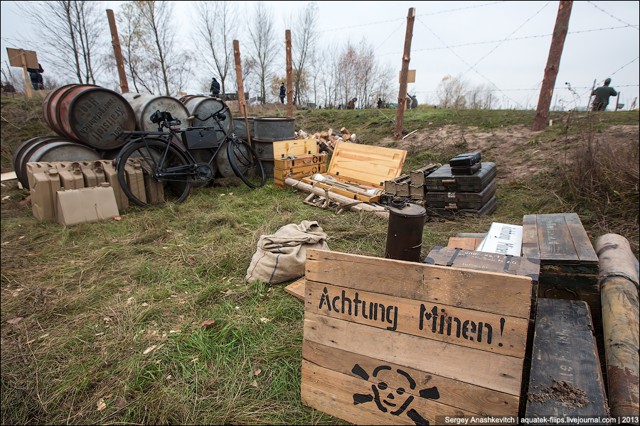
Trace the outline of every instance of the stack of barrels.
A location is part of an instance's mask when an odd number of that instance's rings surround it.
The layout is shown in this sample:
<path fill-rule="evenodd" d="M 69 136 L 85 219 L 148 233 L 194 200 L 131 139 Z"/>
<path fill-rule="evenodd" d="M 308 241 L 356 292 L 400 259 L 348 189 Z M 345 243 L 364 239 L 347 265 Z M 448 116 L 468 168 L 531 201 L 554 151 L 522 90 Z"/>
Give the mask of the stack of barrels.
<path fill-rule="evenodd" d="M 43 101 L 42 106 L 43 117 L 49 128 L 58 135 L 32 138 L 24 142 L 14 151 L 13 164 L 18 178 L 23 187 L 28 188 L 29 184 L 26 178 L 26 164 L 30 162 L 75 161 L 91 161 L 110 157 L 124 145 L 125 141 L 121 136 L 123 132 L 135 130 L 136 124 L 134 112 L 130 104 L 118 93 L 100 86 L 85 84 L 70 84 L 58 88 L 50 92 Z"/>

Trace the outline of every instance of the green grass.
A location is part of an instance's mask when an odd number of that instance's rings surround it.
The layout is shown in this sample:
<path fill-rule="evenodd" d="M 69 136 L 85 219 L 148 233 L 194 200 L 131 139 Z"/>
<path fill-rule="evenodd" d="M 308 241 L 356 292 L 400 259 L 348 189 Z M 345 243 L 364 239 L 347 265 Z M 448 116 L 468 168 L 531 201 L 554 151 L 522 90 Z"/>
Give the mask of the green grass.
<path fill-rule="evenodd" d="M 383 257 L 388 224 L 372 214 L 348 212 L 340 214 L 302 204 L 305 194 L 270 185 L 254 192 L 243 186 L 197 188 L 184 203 L 157 210 L 132 207 L 123 212 L 122 219 L 64 228 L 55 223 L 40 223 L 32 216 L 29 206 L 17 204 L 28 193 L 12 185 L 2 184 L 1 367 L 1 419 L 3 424 L 110 424 L 114 423 L 235 424 L 341 424 L 345 423 L 301 404 L 300 376 L 304 305 L 284 291 L 285 284 L 246 283 L 243 279 L 261 234 L 272 233 L 285 224 L 316 219 L 328 235 L 330 250 Z M 550 190 L 559 178 L 551 172 L 523 182 L 498 184 L 498 211 L 490 217 L 428 221 L 423 232 L 423 257 L 435 245 L 444 245 L 457 232 L 485 232 L 492 222 L 520 223 L 524 214 L 570 211 L 574 207 Z M 394 110 L 342 111 L 298 111 L 296 127 L 314 131 L 345 126 L 370 144 L 388 136 L 393 128 Z M 405 129 L 430 128 L 450 124 L 472 126 L 487 129 L 515 125 L 529 125 L 533 113 L 517 111 L 452 111 L 420 109 L 406 113 Z M 3 172 L 6 166 L 6 154 L 23 139 L 40 135 L 42 128 L 34 112 L 38 103 L 2 98 L 3 117 L 28 115 L 20 132 L 2 126 Z M 452 152 L 435 150 L 408 153 L 405 169 L 427 162 L 445 160 Z M 539 134 L 538 145 L 559 144 L 565 136 L 558 126 Z M 637 113 L 606 114 L 611 121 L 597 124 L 605 130 L 607 123 L 638 124 Z M 6 321 L 19 317 L 23 319 L 13 325 Z M 585 220 L 588 232 L 593 222 Z"/>

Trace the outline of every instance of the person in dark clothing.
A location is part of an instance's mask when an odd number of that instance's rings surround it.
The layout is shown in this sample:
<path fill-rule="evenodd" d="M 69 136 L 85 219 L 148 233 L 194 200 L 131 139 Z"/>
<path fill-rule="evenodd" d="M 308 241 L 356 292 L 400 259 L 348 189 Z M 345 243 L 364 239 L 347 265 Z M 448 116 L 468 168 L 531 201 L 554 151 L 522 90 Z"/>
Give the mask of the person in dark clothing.
<path fill-rule="evenodd" d="M 218 96 L 220 93 L 220 87 L 221 89 L 220 83 L 215 79 L 217 78 L 213 77 L 210 89 L 212 96 Z"/>
<path fill-rule="evenodd" d="M 592 96 L 596 96 L 592 104 L 592 111 L 604 111 L 609 103 L 609 98 L 612 96 L 617 96 L 617 92 L 611 87 L 609 85 L 612 79 L 608 78 L 604 81 L 604 85 L 597 88 L 592 92 Z"/>
<path fill-rule="evenodd" d="M 44 87 L 42 74 L 44 71 L 41 65 L 39 63 L 37 69 L 33 68 L 27 68 L 27 71 L 29 74 L 32 86 L 34 90 L 44 90 Z"/>
<path fill-rule="evenodd" d="M 279 95 L 281 103 L 284 104 L 284 100 L 286 95 L 286 90 L 284 82 L 282 82 L 280 87 L 279 90 Z"/>
<path fill-rule="evenodd" d="M 355 109 L 355 103 L 357 102 L 357 98 L 353 97 L 350 101 L 348 101 L 346 109 Z"/>
<path fill-rule="evenodd" d="M 377 102 L 377 108 L 380 109 L 383 107 L 383 102 L 381 98 L 379 98 Z"/>

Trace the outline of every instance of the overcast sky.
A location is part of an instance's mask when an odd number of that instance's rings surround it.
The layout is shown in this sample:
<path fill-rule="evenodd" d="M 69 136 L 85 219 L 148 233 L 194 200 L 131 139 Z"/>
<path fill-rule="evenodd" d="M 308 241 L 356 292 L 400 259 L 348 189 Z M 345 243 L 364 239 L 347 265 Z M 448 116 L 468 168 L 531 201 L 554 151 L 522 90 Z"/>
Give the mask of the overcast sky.
<path fill-rule="evenodd" d="M 374 47 L 379 61 L 390 64 L 398 73 L 401 67 L 408 10 L 413 6 L 416 10 L 410 68 L 416 70 L 416 83 L 409 84 L 409 92 L 417 95 L 420 103 L 437 103 L 436 88 L 445 75 L 459 76 L 470 86 L 485 85 L 491 88 L 505 107 L 534 108 L 537 102 L 559 5 L 559 1 L 500 1 L 458 2 L 450 1 L 408 2 L 390 1 L 348 2 L 318 1 L 319 15 L 320 46 L 340 48 L 347 40 L 355 44 L 364 39 Z M 620 102 L 629 107 L 639 91 L 639 1 L 574 1 L 552 105 L 558 108 L 570 108 L 575 105 L 586 106 L 594 79 L 600 85 L 605 78 L 612 77 L 612 87 L 621 92 Z M 37 50 L 29 40 L 37 39 L 37 33 L 12 2 L 1 1 L 2 60 L 6 62 L 6 47 Z M 282 35 L 282 57 L 279 61 L 284 68 L 284 30 L 291 16 L 302 9 L 307 2 L 267 1 L 266 5 L 273 13 L 278 34 Z M 176 21 L 188 47 L 193 12 L 191 2 L 175 2 Z M 245 17 L 252 15 L 255 2 L 234 2 L 241 10 L 241 15 Z M 242 54 L 249 48 L 242 44 L 247 24 L 242 22 L 239 29 Z M 117 16 L 120 2 L 110 2 L 107 7 L 114 9 Z M 567 83 L 575 90 L 569 91 Z"/>

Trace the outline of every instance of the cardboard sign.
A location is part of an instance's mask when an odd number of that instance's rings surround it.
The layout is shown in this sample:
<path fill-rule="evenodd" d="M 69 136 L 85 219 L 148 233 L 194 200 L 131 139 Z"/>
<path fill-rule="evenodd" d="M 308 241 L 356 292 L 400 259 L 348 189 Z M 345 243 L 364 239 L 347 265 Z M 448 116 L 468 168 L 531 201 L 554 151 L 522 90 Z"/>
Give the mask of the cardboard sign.
<path fill-rule="evenodd" d="M 530 277 L 474 271 L 327 251 L 308 250 L 306 265 L 305 310 L 301 394 L 303 403 L 349 422 L 363 424 L 444 424 L 444 416 L 452 417 L 492 415 L 517 417 L 529 322 L 533 287 Z"/>
<path fill-rule="evenodd" d="M 10 62 L 10 66 L 17 67 L 22 67 L 23 65 L 22 53 L 24 53 L 27 68 L 31 68 L 38 69 L 38 61 L 36 52 L 34 51 L 19 49 L 7 48 L 7 53 Z"/>

